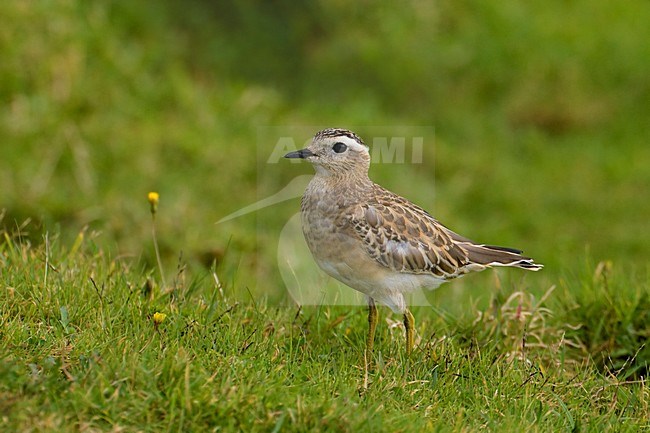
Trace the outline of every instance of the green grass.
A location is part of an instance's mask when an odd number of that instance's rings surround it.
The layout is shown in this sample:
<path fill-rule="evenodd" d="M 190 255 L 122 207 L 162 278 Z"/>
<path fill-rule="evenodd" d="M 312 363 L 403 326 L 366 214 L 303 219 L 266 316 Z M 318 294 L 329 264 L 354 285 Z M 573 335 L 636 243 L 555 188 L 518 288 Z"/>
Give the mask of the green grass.
<path fill-rule="evenodd" d="M 647 281 L 637 281 L 635 299 L 610 274 L 607 289 L 587 277 L 573 282 L 585 286 L 566 298 L 554 290 L 541 299 L 522 292 L 510 294 L 496 286 L 489 306 L 484 311 L 468 305 L 460 318 L 422 308 L 415 308 L 419 343 L 412 357 L 406 360 L 400 319 L 382 310 L 372 371 L 365 371 L 363 354 L 366 326 L 365 310 L 357 307 L 279 307 L 264 301 L 241 303 L 231 299 L 232 287 L 220 284 L 219 269 L 189 278 L 181 271 L 165 291 L 151 284 L 151 272 L 124 258 L 113 258 L 98 248 L 90 236 L 66 247 L 51 233 L 38 248 L 6 232 L 0 245 L 1 280 L 0 405 L 4 431 L 243 431 L 409 431 L 427 429 L 438 431 L 470 431 L 485 427 L 494 431 L 636 431 L 648 427 L 647 351 L 644 346 L 649 320 L 629 315 L 630 305 L 650 296 Z M 600 362 L 599 355 L 622 359 L 623 352 L 634 355 L 623 365 Z M 607 301 L 589 303 L 594 290 L 609 290 Z M 626 337 L 633 323 L 640 334 L 636 341 Z M 159 311 L 167 316 L 157 327 L 152 316 Z"/>
<path fill-rule="evenodd" d="M 650 155 L 648 121 L 650 117 L 650 5 L 561 0 L 535 4 L 473 0 L 350 5 L 337 2 L 205 2 L 149 2 L 48 0 L 0 2 L 0 298 L 1 332 L 0 429 L 11 431 L 147 431 L 252 430 L 471 431 L 486 426 L 495 431 L 636 431 L 647 427 L 650 302 L 648 275 Z M 361 348 L 366 328 L 364 309 L 345 306 L 297 307 L 287 293 L 279 235 L 300 207 L 297 198 L 215 226 L 222 217 L 281 190 L 297 176 L 313 173 L 306 164 L 266 163 L 279 136 L 289 135 L 300 145 L 322 126 L 351 127 L 370 142 L 375 131 L 418 131 L 412 124 L 435 130 L 435 140 L 427 141 L 422 164 L 375 164 L 370 177 L 421 205 L 454 230 L 478 241 L 521 248 L 546 266 L 541 273 L 487 272 L 449 284 L 427 297 L 433 306 L 414 309 L 421 343 L 411 360 L 405 360 L 399 319 L 383 309 L 374 370 L 365 378 Z M 149 190 L 161 193 L 156 225 L 166 286 L 162 284 L 151 237 L 151 220 L 146 199 Z M 304 291 L 331 288 L 304 253 L 298 277 Z M 151 321 L 155 312 L 168 314 L 157 330 Z"/>

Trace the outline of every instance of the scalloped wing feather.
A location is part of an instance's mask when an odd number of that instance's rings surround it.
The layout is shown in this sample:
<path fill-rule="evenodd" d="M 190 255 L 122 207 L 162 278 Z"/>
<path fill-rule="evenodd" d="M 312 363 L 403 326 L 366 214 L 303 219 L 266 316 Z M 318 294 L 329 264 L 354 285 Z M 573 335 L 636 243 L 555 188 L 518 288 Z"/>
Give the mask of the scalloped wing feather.
<path fill-rule="evenodd" d="M 453 278 L 465 272 L 464 268 L 470 264 L 467 250 L 452 239 L 452 233 L 422 209 L 398 196 L 386 191 L 381 195 L 382 199 L 360 205 L 352 214 L 352 226 L 363 242 L 370 257 L 389 269 L 399 272 L 418 274 L 429 274 L 446 279 Z"/>
<path fill-rule="evenodd" d="M 450 230 L 436 220 L 422 208 L 393 193 L 375 185 L 381 191 L 376 191 L 372 200 L 357 207 L 351 216 L 351 225 L 364 244 L 366 250 L 370 257 L 382 265 L 394 271 L 415 274 L 428 274 L 445 279 L 451 279 L 471 271 L 479 271 L 491 266 L 513 266 L 531 270 L 540 270 L 541 266 L 534 263 L 531 259 L 520 255 L 521 251 L 509 248 L 481 245 L 461 236 Z"/>

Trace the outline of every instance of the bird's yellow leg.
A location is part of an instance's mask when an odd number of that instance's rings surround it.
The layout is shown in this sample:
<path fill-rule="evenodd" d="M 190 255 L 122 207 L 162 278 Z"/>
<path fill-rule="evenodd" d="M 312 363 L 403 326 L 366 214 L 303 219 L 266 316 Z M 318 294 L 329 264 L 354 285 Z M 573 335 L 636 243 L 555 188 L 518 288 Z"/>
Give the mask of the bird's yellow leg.
<path fill-rule="evenodd" d="M 367 339 L 366 344 L 366 352 L 368 359 L 373 351 L 375 332 L 378 320 L 378 316 L 377 309 L 374 302 L 373 298 L 368 298 L 368 324 L 369 326 Z"/>
<path fill-rule="evenodd" d="M 366 342 L 366 350 L 364 354 L 364 384 L 363 386 L 366 391 L 368 388 L 368 375 L 370 368 L 371 359 L 374 343 L 375 332 L 378 320 L 378 313 L 373 299 L 369 297 L 368 300 L 368 322 L 369 326 L 367 339 Z"/>
<path fill-rule="evenodd" d="M 406 334 L 406 347 L 407 357 L 411 354 L 414 344 L 414 335 L 415 321 L 413 316 L 411 312 L 407 309 L 404 314 L 404 323 Z"/>

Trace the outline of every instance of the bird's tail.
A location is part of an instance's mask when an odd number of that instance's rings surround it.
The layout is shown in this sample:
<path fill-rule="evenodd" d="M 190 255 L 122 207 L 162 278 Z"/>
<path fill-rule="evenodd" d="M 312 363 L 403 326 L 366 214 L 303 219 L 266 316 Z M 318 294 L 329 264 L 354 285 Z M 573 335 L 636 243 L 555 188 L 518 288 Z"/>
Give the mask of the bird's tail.
<path fill-rule="evenodd" d="M 532 258 L 526 257 L 521 255 L 523 251 L 511 248 L 487 245 L 471 244 L 465 244 L 463 246 L 468 252 L 468 257 L 470 262 L 488 267 L 495 266 L 501 266 L 516 267 L 533 271 L 537 271 L 543 268 L 543 265 L 535 263 Z"/>

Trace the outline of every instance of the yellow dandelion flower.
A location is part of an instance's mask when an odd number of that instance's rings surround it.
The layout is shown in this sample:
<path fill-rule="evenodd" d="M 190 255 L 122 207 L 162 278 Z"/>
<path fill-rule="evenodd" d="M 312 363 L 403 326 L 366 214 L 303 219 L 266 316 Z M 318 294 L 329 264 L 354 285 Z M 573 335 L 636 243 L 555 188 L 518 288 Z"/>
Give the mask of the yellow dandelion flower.
<path fill-rule="evenodd" d="M 149 192 L 148 195 L 148 200 L 150 204 L 151 208 L 151 213 L 154 214 L 156 213 L 159 201 L 159 194 L 156 192 Z"/>
<path fill-rule="evenodd" d="M 164 313 L 157 312 L 153 314 L 153 319 L 154 325 L 156 328 L 166 319 L 167 315 Z"/>

